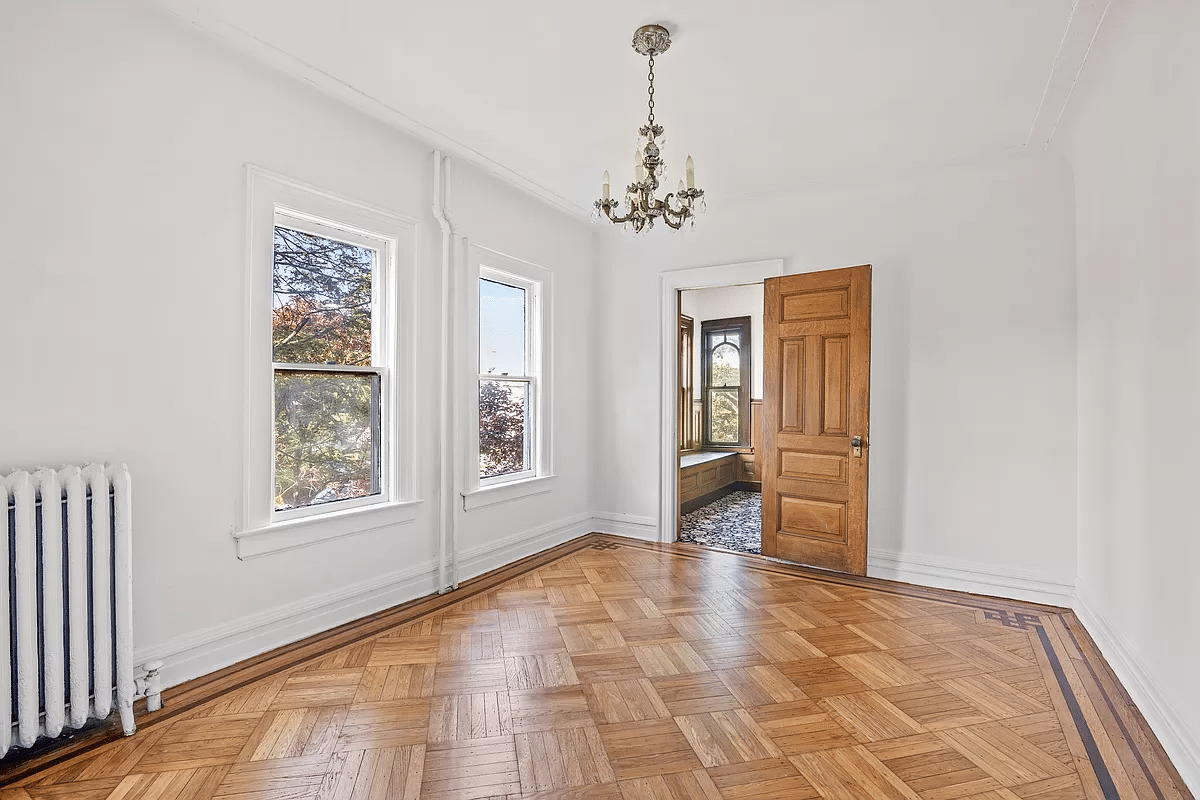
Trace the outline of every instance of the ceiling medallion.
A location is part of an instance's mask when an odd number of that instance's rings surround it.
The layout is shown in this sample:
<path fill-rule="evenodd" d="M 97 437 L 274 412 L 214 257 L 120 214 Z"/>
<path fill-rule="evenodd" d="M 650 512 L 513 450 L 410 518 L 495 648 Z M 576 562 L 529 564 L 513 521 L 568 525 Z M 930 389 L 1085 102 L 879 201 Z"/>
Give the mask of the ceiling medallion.
<path fill-rule="evenodd" d="M 693 158 L 689 155 L 686 161 L 686 184 L 680 180 L 677 192 L 669 193 L 661 200 L 655 198 L 665 166 L 660 146 L 656 140 L 663 136 L 664 128 L 655 122 L 654 79 L 655 56 L 664 53 L 669 49 L 671 42 L 668 30 L 660 25 L 645 25 L 634 32 L 632 43 L 634 50 L 649 59 L 648 120 L 639 130 L 639 136 L 647 140 L 636 150 L 634 182 L 627 186 L 625 194 L 626 213 L 622 214 L 622 200 L 611 198 L 610 177 L 606 170 L 603 175 L 602 198 L 594 203 L 596 209 L 614 223 L 626 225 L 636 233 L 654 226 L 655 220 L 660 218 L 671 228 L 680 229 L 687 220 L 693 222 L 697 210 L 704 210 L 703 190 L 695 188 Z"/>

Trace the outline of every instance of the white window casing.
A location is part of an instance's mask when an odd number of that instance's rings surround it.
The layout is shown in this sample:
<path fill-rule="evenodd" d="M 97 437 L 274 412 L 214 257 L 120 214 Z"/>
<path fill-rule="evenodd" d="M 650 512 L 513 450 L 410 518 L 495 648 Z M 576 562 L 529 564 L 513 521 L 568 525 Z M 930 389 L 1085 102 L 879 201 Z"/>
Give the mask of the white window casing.
<path fill-rule="evenodd" d="M 463 436 L 464 492 L 464 510 L 469 510 L 550 491 L 554 483 L 552 456 L 553 383 L 552 378 L 552 272 L 547 268 L 473 244 L 469 246 L 464 303 L 470 325 L 464 332 L 465 346 L 461 348 L 464 383 L 462 420 L 468 435 Z M 526 424 L 530 432 L 528 470 L 486 478 L 480 478 L 479 382 L 490 379 L 526 383 L 530 389 Z M 526 373 L 519 375 L 486 375 L 479 372 L 479 350 L 480 334 L 479 289 L 480 278 L 525 290 Z"/>
<path fill-rule="evenodd" d="M 417 241 L 417 220 L 348 199 L 253 166 L 248 166 L 246 325 L 246 393 L 243 493 L 239 528 L 234 534 L 239 558 L 249 558 L 413 521 L 417 511 L 415 373 L 415 300 L 413 291 Z M 274 368 L 322 371 L 322 365 L 275 365 L 272 361 L 272 313 L 275 225 L 374 249 L 377 253 L 372 280 L 372 364 L 361 367 L 336 366 L 327 369 L 341 373 L 358 372 L 380 376 L 379 494 L 293 509 L 274 509 Z"/>

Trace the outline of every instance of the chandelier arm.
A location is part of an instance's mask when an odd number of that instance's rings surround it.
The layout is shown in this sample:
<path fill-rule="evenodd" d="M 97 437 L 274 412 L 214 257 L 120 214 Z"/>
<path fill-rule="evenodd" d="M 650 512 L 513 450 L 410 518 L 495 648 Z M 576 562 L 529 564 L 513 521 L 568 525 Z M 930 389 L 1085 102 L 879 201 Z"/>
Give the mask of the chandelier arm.
<path fill-rule="evenodd" d="M 612 209 L 614 207 L 606 207 L 603 209 L 605 214 L 610 221 L 616 224 L 623 224 L 628 222 L 634 218 L 635 212 L 632 207 L 626 216 L 613 216 Z"/>
<path fill-rule="evenodd" d="M 691 217 L 692 213 L 691 209 L 685 205 L 681 204 L 679 209 L 672 209 L 668 202 L 663 216 L 665 221 L 674 229 L 679 229 L 686 220 Z M 672 195 L 668 195 L 668 200 L 671 196 Z M 672 219 L 676 220 L 673 223 Z"/>

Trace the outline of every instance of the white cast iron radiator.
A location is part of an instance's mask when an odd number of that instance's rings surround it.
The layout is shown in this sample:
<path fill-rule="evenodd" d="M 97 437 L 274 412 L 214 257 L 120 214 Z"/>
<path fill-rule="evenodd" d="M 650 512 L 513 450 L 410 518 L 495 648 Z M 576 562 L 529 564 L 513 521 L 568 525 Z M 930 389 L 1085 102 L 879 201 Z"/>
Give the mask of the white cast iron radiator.
<path fill-rule="evenodd" d="M 92 719 L 105 719 L 116 707 L 125 734 L 134 733 L 133 700 L 144 694 L 152 711 L 159 707 L 157 664 L 147 664 L 148 675 L 135 681 L 132 659 L 131 481 L 126 466 L 89 465 L 15 472 L 0 479 L 6 491 L 7 515 L 0 531 L 0 560 L 7 569 L 7 580 L 0 579 L 0 613 L 7 617 L 9 636 L 0 635 L 0 757 L 14 746 L 29 747 L 41 736 L 58 737 L 65 727 L 79 728 Z"/>

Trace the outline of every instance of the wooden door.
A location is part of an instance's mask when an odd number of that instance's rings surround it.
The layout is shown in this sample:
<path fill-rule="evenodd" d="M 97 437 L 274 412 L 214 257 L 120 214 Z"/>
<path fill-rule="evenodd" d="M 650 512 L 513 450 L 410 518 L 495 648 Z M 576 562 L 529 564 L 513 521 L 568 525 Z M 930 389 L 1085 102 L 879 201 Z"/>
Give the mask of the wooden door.
<path fill-rule="evenodd" d="M 867 547 L 867 505 L 871 266 L 865 266 L 768 279 L 765 283 L 762 514 L 762 552 L 767 555 L 823 568 L 865 575 Z M 854 437 L 861 437 L 861 448 L 853 448 Z"/>

